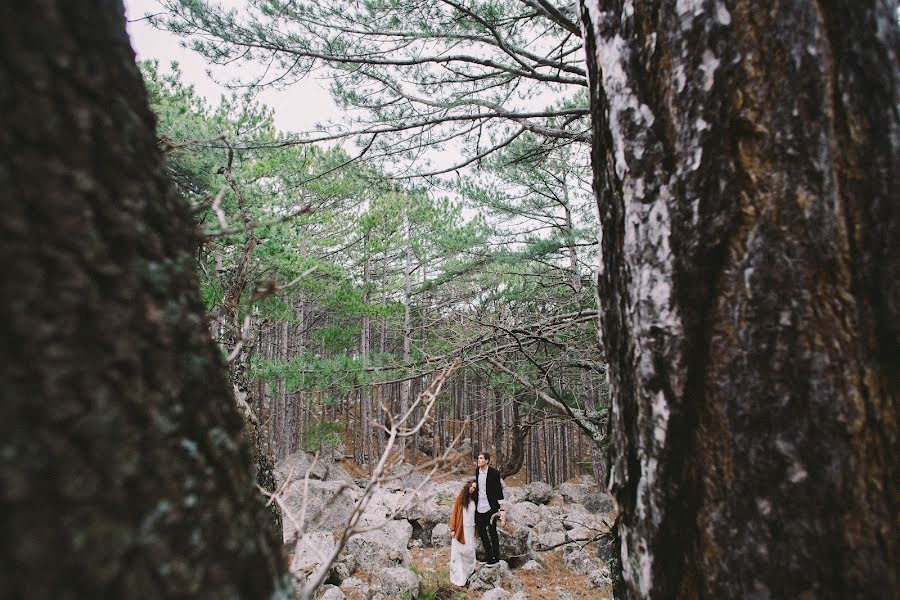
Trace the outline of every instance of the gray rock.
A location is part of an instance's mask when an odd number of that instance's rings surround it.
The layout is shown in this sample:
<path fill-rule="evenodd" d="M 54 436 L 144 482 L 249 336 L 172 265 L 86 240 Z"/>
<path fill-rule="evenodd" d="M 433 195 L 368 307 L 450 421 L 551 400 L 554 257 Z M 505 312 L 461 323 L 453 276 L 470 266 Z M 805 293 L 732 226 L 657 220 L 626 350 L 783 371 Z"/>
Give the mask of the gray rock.
<path fill-rule="evenodd" d="M 520 501 L 513 503 L 507 503 L 507 517 L 510 523 L 518 526 L 533 527 L 537 525 L 541 519 L 541 512 L 539 506 L 529 501 Z"/>
<path fill-rule="evenodd" d="M 541 521 L 536 525 L 535 530 L 539 533 L 543 534 L 553 531 L 564 531 L 563 523 L 565 516 L 561 509 L 558 507 L 540 506 L 541 514 Z"/>
<path fill-rule="evenodd" d="M 346 553 L 342 553 L 339 558 L 332 566 L 327 582 L 340 586 L 343 582 L 351 577 L 355 571 L 357 566 L 356 558 L 352 555 Z"/>
<path fill-rule="evenodd" d="M 476 591 L 486 591 L 500 586 L 503 581 L 511 577 L 511 572 L 508 564 L 505 560 L 501 560 L 495 565 L 482 564 L 469 578 L 469 589 Z"/>
<path fill-rule="evenodd" d="M 431 543 L 433 547 L 443 547 L 451 545 L 451 539 L 449 527 L 446 523 L 440 523 L 435 525 L 431 533 Z"/>
<path fill-rule="evenodd" d="M 528 600 L 527 595 L 522 591 L 518 591 L 509 598 L 508 600 Z"/>
<path fill-rule="evenodd" d="M 592 571 L 587 575 L 589 585 L 594 588 L 599 588 L 611 585 L 612 582 L 608 568 L 603 567 Z"/>
<path fill-rule="evenodd" d="M 533 482 L 523 487 L 522 499 L 537 504 L 545 504 L 550 501 L 553 496 L 553 490 L 551 486 L 543 482 Z"/>
<path fill-rule="evenodd" d="M 598 561 L 591 556 L 577 545 L 573 544 L 564 547 L 563 554 L 563 558 L 567 569 L 578 574 L 586 575 L 600 568 Z"/>
<path fill-rule="evenodd" d="M 514 529 L 509 525 L 498 528 L 500 552 L 500 556 L 511 565 L 516 566 L 525 562 L 530 558 L 530 548 L 528 543 L 530 530 L 525 527 L 521 527 Z"/>
<path fill-rule="evenodd" d="M 556 589 L 558 600 L 576 600 L 575 596 L 570 592 L 566 589 L 561 587 L 557 587 Z"/>
<path fill-rule="evenodd" d="M 294 557 L 290 566 L 291 571 L 298 572 L 311 571 L 319 564 L 326 560 L 330 557 L 336 546 L 333 534 L 329 532 L 311 532 L 304 535 L 294 547 Z"/>
<path fill-rule="evenodd" d="M 340 587 L 343 593 L 349 598 L 356 600 L 367 600 L 371 595 L 372 589 L 365 581 L 352 577 L 343 581 Z"/>
<path fill-rule="evenodd" d="M 371 572 L 375 568 L 386 568 L 410 564 L 411 556 L 407 548 L 412 532 L 412 527 L 408 521 L 395 520 L 388 523 L 380 529 L 368 532 L 352 537 L 346 545 L 346 552 L 354 557 L 358 565 Z"/>
<path fill-rule="evenodd" d="M 292 481 L 300 481 L 305 478 L 307 470 L 313 460 L 313 456 L 303 451 L 300 451 L 290 455 L 278 462 L 275 469 L 276 482 L 279 487 L 290 474 Z M 311 470 L 309 475 L 310 479 L 323 480 L 327 479 L 327 465 L 325 460 L 318 460 Z"/>
<path fill-rule="evenodd" d="M 538 570 L 543 568 L 543 565 L 535 559 L 531 559 L 522 565 L 519 569 L 526 570 Z"/>
<path fill-rule="evenodd" d="M 290 485 L 285 491 L 283 497 L 287 510 L 291 512 L 296 520 L 300 520 L 304 507 L 304 489 L 308 495 L 306 506 L 306 521 L 305 526 L 307 531 L 321 531 L 332 532 L 346 525 L 355 508 L 355 502 L 359 495 L 359 490 L 343 482 L 309 480 L 307 487 L 301 479 Z M 283 535 L 286 542 L 290 541 L 295 534 L 293 521 L 288 518 L 283 518 Z"/>
<path fill-rule="evenodd" d="M 407 463 L 404 463 L 394 468 L 391 474 L 394 478 L 391 485 L 399 486 L 400 489 L 409 488 L 415 488 L 426 479 L 426 474 L 415 470 L 413 466 Z"/>
<path fill-rule="evenodd" d="M 567 541 L 565 531 L 553 531 L 541 534 L 534 530 L 529 536 L 529 546 L 535 550 L 541 551 L 555 548 Z"/>
<path fill-rule="evenodd" d="M 319 592 L 318 597 L 319 600 L 344 600 L 345 596 L 341 589 L 333 585 L 324 585 L 317 591 Z"/>
<path fill-rule="evenodd" d="M 559 486 L 559 491 L 565 501 L 572 503 L 581 504 L 583 505 L 588 499 L 591 493 L 591 490 L 589 486 L 583 484 L 573 483 L 564 483 Z"/>
<path fill-rule="evenodd" d="M 498 587 L 490 590 L 483 594 L 482 600 L 507 600 L 511 597 L 510 593 L 503 589 Z"/>
<path fill-rule="evenodd" d="M 414 598 L 418 597 L 420 586 L 418 576 L 409 569 L 401 567 L 383 569 L 377 573 L 380 582 L 380 590 L 388 596 L 392 596 Z"/>
<path fill-rule="evenodd" d="M 584 504 L 585 509 L 592 513 L 599 514 L 604 514 L 612 512 L 615 510 L 615 501 L 611 495 L 602 491 L 597 491 L 589 494 L 588 497 L 583 504 Z"/>

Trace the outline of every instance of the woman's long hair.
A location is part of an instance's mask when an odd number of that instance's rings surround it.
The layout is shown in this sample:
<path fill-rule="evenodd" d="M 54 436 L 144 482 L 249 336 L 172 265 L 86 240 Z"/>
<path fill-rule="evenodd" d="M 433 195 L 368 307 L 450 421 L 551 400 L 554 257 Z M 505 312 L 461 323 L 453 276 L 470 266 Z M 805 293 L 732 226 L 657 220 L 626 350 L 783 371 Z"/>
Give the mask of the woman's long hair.
<path fill-rule="evenodd" d="M 458 498 L 462 503 L 463 508 L 468 507 L 470 501 L 476 501 L 476 497 L 474 493 L 470 493 L 470 488 L 471 484 L 475 483 L 477 487 L 477 481 L 475 479 L 467 480 L 458 497 Z M 476 495 L 477 493 L 477 488 L 476 489 Z"/>

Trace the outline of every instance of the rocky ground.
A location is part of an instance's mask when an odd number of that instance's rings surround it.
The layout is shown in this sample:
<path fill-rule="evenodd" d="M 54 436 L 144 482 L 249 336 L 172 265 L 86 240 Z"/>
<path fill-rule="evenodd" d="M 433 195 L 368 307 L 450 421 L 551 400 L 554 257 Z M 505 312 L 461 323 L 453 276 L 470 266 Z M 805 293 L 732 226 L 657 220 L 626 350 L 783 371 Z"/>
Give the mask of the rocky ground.
<path fill-rule="evenodd" d="M 508 520 L 500 529 L 502 562 L 496 567 L 479 564 L 465 589 L 448 583 L 450 540 L 448 524 L 452 502 L 465 481 L 461 473 L 441 473 L 421 486 L 424 476 L 404 464 L 399 470 L 400 477 L 377 489 L 360 521 L 371 529 L 351 539 L 336 563 L 331 567 L 327 584 L 319 590 L 319 597 L 328 600 L 386 600 L 390 598 L 439 598 L 501 600 L 542 600 L 603 599 L 611 597 L 609 573 L 604 561 L 605 538 L 590 542 L 607 531 L 613 517 L 612 498 L 587 481 L 566 482 L 556 489 L 539 482 L 521 486 L 513 480 L 504 483 Z M 290 477 L 281 497 L 289 515 L 284 520 L 284 538 L 289 547 L 294 573 L 310 574 L 335 547 L 335 538 L 350 517 L 367 481 L 359 473 L 333 460 L 320 461 L 310 469 L 311 458 L 301 451 L 276 465 L 280 484 Z M 305 507 L 304 534 L 295 544 L 293 521 L 299 521 Z M 309 469 L 309 482 L 303 479 Z"/>

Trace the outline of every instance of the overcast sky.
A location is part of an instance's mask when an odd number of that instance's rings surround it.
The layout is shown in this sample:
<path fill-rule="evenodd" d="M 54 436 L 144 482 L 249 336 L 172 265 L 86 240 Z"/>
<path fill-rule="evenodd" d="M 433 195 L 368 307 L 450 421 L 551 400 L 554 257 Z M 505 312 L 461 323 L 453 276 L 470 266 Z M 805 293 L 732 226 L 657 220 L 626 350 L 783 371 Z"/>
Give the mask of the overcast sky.
<path fill-rule="evenodd" d="M 181 45 L 182 40 L 168 32 L 160 31 L 150 26 L 146 20 L 134 21 L 149 13 L 157 13 L 161 10 L 156 0 L 124 0 L 128 24 L 128 31 L 138 59 L 159 59 L 161 67 L 168 69 L 169 62 L 175 60 L 180 64 L 185 82 L 193 84 L 199 95 L 205 97 L 209 103 L 215 105 L 221 95 L 230 93 L 227 89 L 215 82 L 206 72 L 209 67 L 202 57 Z M 337 111 L 328 91 L 328 82 L 308 78 L 283 91 L 265 90 L 258 95 L 258 100 L 273 109 L 277 128 L 282 131 L 301 132 L 312 130 L 317 122 L 324 122 L 337 116 Z M 222 4 L 229 6 L 239 6 L 245 3 L 241 0 L 225 0 Z"/>

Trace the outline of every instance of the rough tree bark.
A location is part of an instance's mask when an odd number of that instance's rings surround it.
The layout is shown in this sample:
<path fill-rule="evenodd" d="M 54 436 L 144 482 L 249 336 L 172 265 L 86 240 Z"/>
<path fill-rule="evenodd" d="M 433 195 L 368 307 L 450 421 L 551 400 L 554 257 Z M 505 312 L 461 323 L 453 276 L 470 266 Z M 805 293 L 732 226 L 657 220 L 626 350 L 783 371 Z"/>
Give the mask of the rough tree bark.
<path fill-rule="evenodd" d="M 0 259 L 6 269 L 0 296 L 4 318 L 0 341 L 7 357 L 0 363 L 0 529 L 0 590 L 14 598 L 271 598 L 285 569 L 279 542 L 266 526 L 266 512 L 250 475 L 247 446 L 240 442 L 241 422 L 231 396 L 221 356 L 209 336 L 194 268 L 191 218 L 166 177 L 140 75 L 126 34 L 121 2 L 98 0 L 76 3 L 57 0 L 37 0 L 14 7 L 5 3 L 0 24 L 0 182 L 5 198 L 0 226 Z"/>
<path fill-rule="evenodd" d="M 600 318 L 612 394 L 609 485 L 619 504 L 620 573 L 615 592 L 622 598 L 890 598 L 897 590 L 897 403 L 900 356 L 900 225 L 897 198 L 897 28 L 894 3 L 886 0 L 651 0 L 582 0 L 580 8 L 591 80 L 594 178 L 601 227 Z"/>

